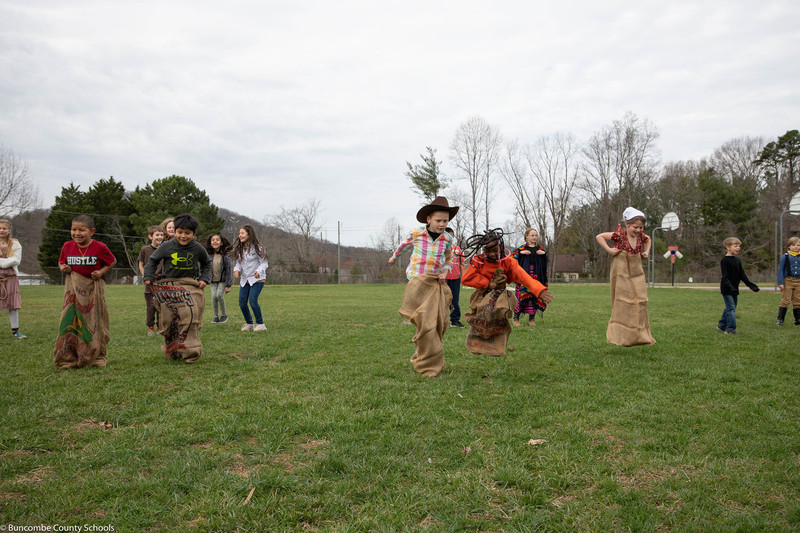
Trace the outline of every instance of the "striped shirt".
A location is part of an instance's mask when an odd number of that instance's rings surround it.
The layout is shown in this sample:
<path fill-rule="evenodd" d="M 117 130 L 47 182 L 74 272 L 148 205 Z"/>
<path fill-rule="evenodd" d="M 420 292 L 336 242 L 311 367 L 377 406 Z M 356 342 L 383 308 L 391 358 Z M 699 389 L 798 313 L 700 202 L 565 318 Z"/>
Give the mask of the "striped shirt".
<path fill-rule="evenodd" d="M 434 242 L 424 226 L 413 230 L 407 239 L 398 246 L 393 255 L 397 257 L 401 255 L 404 249 L 413 244 L 413 251 L 406 272 L 409 280 L 418 275 L 426 273 L 438 274 L 445 270 L 452 270 L 454 238 L 444 231 Z"/>

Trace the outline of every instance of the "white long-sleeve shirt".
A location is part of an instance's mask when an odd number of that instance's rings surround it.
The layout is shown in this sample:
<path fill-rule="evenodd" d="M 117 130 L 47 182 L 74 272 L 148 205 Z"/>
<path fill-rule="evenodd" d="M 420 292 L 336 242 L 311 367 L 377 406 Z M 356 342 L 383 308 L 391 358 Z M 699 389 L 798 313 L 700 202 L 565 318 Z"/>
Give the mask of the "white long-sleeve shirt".
<path fill-rule="evenodd" d="M 256 282 L 265 280 L 265 272 L 268 267 L 268 263 L 267 259 L 262 257 L 256 253 L 255 249 L 252 245 L 244 250 L 242 258 L 238 258 L 232 271 L 240 273 L 240 286 L 243 287 L 247 284 L 253 285 Z M 257 271 L 258 277 L 255 276 Z"/>
<path fill-rule="evenodd" d="M 5 258 L 0 257 L 0 268 L 13 268 L 16 274 L 19 274 L 18 266 L 21 261 L 22 249 L 20 243 L 15 239 L 13 239 L 11 247 L 13 253 L 11 257 Z"/>

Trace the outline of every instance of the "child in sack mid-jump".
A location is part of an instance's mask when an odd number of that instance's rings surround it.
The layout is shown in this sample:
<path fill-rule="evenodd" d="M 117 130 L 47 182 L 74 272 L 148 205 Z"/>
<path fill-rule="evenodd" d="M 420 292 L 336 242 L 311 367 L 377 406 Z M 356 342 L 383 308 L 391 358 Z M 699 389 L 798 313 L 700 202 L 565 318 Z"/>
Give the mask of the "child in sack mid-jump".
<path fill-rule="evenodd" d="M 606 332 L 607 342 L 622 346 L 651 345 L 656 342 L 651 333 L 649 322 L 646 279 L 642 263 L 648 257 L 651 241 L 644 231 L 646 219 L 643 212 L 632 207 L 628 207 L 623 211 L 624 229 L 620 223 L 614 231 L 601 233 L 596 236 L 596 240 L 604 250 L 611 255 L 610 280 L 612 311 Z M 612 242 L 613 246 L 608 246 L 608 241 Z"/>
<path fill-rule="evenodd" d="M 393 265 L 406 248 L 412 246 L 413 250 L 406 272 L 408 280 L 399 314 L 416 326 L 416 334 L 413 339 L 416 349 L 411 361 L 416 372 L 431 377 L 437 377 L 445 366 L 442 339 L 448 326 L 452 294 L 446 283 L 447 274 L 452 270 L 454 239 L 446 230 L 449 221 L 457 214 L 459 207 L 451 207 L 445 197 L 439 196 L 418 211 L 416 220 L 426 226 L 417 228 L 398 246 L 390 258 L 388 263 Z"/>
<path fill-rule="evenodd" d="M 167 359 L 182 360 L 188 363 L 196 362 L 202 354 L 202 345 L 199 338 L 205 302 L 203 289 L 211 280 L 211 261 L 204 247 L 194 239 L 200 221 L 188 214 L 181 214 L 174 218 L 175 237 L 161 244 L 150 257 L 144 271 L 145 284 L 150 285 L 159 313 L 159 333 L 165 337 L 161 350 Z M 163 261 L 163 278 L 159 281 L 155 280 L 156 267 Z"/>
<path fill-rule="evenodd" d="M 502 230 L 498 228 L 470 237 L 465 247 L 465 255 L 469 256 L 482 249 L 482 253 L 473 256 L 462 280 L 463 285 L 476 288 L 470 299 L 470 312 L 465 315 L 466 319 L 470 326 L 466 341 L 466 347 L 472 353 L 479 353 L 492 356 L 502 356 L 505 352 L 512 327 L 509 321 L 517 304 L 514 294 L 506 290 L 506 282 L 513 282 L 524 287 L 538 299 L 545 303 L 552 302 L 552 293 L 541 283 L 530 276 L 505 249 Z"/>
<path fill-rule="evenodd" d="M 78 368 L 90 366 L 106 367 L 106 351 L 109 338 L 109 316 L 105 296 L 105 286 L 104 277 L 116 263 L 115 257 L 105 244 L 92 238 L 96 230 L 93 218 L 89 215 L 81 214 L 73 217 L 70 232 L 72 239 L 64 243 L 59 258 L 59 268 L 65 275 L 65 292 L 58 334 L 54 351 L 54 364 L 60 368 Z"/>

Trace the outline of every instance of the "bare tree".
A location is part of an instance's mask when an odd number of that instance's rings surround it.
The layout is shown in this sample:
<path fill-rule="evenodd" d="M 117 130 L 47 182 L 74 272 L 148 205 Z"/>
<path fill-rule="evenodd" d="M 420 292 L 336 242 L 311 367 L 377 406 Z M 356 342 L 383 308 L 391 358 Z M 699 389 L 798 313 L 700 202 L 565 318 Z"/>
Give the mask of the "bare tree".
<path fill-rule="evenodd" d="M 465 122 L 457 129 L 456 134 L 451 144 L 451 161 L 461 172 L 463 177 L 469 184 L 470 201 L 468 207 L 472 221 L 472 232 L 476 231 L 478 226 L 478 219 L 481 213 L 485 216 L 485 225 L 489 226 L 491 198 L 491 179 L 496 169 L 500 152 L 501 140 L 499 132 L 480 117 L 475 116 Z"/>
<path fill-rule="evenodd" d="M 378 233 L 371 236 L 370 241 L 371 247 L 383 253 L 387 253 L 391 254 L 399 245 L 402 239 L 402 233 L 400 224 L 397 218 L 391 217 L 385 221 L 382 230 Z"/>
<path fill-rule="evenodd" d="M 738 137 L 725 143 L 714 151 L 711 161 L 717 175 L 724 178 L 733 184 L 742 183 L 752 184 L 756 188 L 761 188 L 764 183 L 764 173 L 761 165 L 757 162 L 766 144 L 766 140 L 762 137 Z"/>
<path fill-rule="evenodd" d="M 632 205 L 644 208 L 651 187 L 657 176 L 658 154 L 656 144 L 659 134 L 656 127 L 648 120 L 640 120 L 635 114 L 628 112 L 619 120 L 595 133 L 583 149 L 582 179 L 579 186 L 591 207 L 591 211 L 580 213 L 585 225 L 589 222 L 589 230 L 594 234 L 611 230 L 618 223 L 624 206 Z M 599 261 L 594 262 L 594 275 L 598 276 L 608 268 L 609 257 L 601 255 Z M 592 238 L 586 246 L 595 246 Z M 592 250 L 585 249 L 586 253 L 592 256 Z"/>
<path fill-rule="evenodd" d="M 312 244 L 324 224 L 319 218 L 321 201 L 312 198 L 304 204 L 290 209 L 281 208 L 280 213 L 273 218 L 273 225 L 285 232 L 293 235 L 293 246 L 296 258 L 298 271 L 311 272 L 316 272 L 316 267 L 313 258 Z"/>
<path fill-rule="evenodd" d="M 39 204 L 39 193 L 38 188 L 33 182 L 30 176 L 27 162 L 17 157 L 10 148 L 0 145 L 0 217 L 9 218 L 20 213 L 37 208 Z"/>
<path fill-rule="evenodd" d="M 527 168 L 524 161 L 519 141 L 514 140 L 507 143 L 503 158 L 500 165 L 500 172 L 509 187 L 514 200 L 514 209 L 515 219 L 521 221 L 521 226 L 531 227 L 533 216 L 532 209 L 534 192 L 529 186 L 529 178 Z"/>
<path fill-rule="evenodd" d="M 567 224 L 568 213 L 573 200 L 572 195 L 578 179 L 579 167 L 578 156 L 579 150 L 573 135 L 557 133 L 549 137 L 542 137 L 527 151 L 527 159 L 534 185 L 539 190 L 541 201 L 545 216 L 541 217 L 539 232 L 545 239 L 549 236 L 549 250 L 553 259 L 550 263 L 550 272 L 548 273 L 551 278 L 555 276 L 556 258 L 562 236 Z M 548 233 L 548 219 L 552 226 L 552 234 Z"/>

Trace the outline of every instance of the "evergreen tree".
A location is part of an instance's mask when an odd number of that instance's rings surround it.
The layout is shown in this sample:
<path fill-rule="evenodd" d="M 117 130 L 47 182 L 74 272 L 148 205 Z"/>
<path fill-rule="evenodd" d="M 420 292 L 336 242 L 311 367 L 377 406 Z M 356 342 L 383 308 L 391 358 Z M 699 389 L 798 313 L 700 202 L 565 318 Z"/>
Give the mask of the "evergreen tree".
<path fill-rule="evenodd" d="M 174 175 L 155 181 L 143 188 L 137 187 L 135 191 L 130 194 L 130 199 L 134 212 L 130 217 L 133 234 L 146 237 L 148 226 L 161 223 L 166 217 L 173 217 L 182 213 L 188 213 L 196 217 L 200 223 L 198 230 L 198 235 L 207 235 L 220 232 L 224 225 L 224 220 L 218 216 L 218 207 L 210 203 L 208 195 L 196 186 L 193 181 L 181 176 Z"/>
<path fill-rule="evenodd" d="M 118 267 L 136 269 L 135 260 L 138 249 L 146 239 L 146 235 L 141 238 L 136 238 L 133 234 L 129 217 L 133 212 L 133 207 L 126 194 L 123 184 L 112 177 L 108 179 L 101 179 L 91 186 L 84 197 L 87 211 L 94 217 L 96 229 L 95 238 L 107 245 L 117 259 Z"/>
<path fill-rule="evenodd" d="M 441 172 L 441 161 L 436 161 L 436 150 L 430 147 L 426 147 L 427 155 L 421 154 L 420 156 L 423 161 L 422 165 L 413 165 L 407 161 L 408 171 L 404 174 L 411 179 L 413 188 L 427 201 L 431 201 L 438 195 L 440 190 L 446 187 L 446 181 L 440 176 Z"/>
<path fill-rule="evenodd" d="M 41 268 L 53 281 L 60 282 L 61 275 L 57 268 L 59 257 L 63 243 L 71 239 L 70 231 L 71 222 L 75 215 L 87 212 L 86 193 L 82 192 L 78 186 L 71 182 L 68 187 L 63 187 L 60 195 L 56 197 L 42 231 L 42 240 L 37 256 Z"/>

